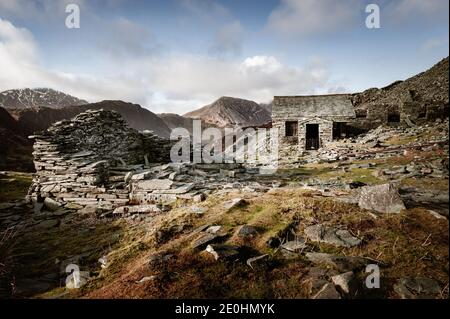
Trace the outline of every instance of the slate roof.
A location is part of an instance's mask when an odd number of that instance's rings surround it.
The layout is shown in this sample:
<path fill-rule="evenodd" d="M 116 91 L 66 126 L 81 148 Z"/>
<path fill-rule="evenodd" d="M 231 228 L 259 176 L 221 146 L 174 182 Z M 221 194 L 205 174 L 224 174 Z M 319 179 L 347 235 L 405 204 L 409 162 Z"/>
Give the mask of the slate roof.
<path fill-rule="evenodd" d="M 331 95 L 296 96 L 275 96 L 274 99 L 272 113 L 272 117 L 285 117 L 286 114 L 294 114 L 299 117 L 348 117 L 352 118 L 356 117 L 354 109 L 349 94 L 333 94 Z"/>

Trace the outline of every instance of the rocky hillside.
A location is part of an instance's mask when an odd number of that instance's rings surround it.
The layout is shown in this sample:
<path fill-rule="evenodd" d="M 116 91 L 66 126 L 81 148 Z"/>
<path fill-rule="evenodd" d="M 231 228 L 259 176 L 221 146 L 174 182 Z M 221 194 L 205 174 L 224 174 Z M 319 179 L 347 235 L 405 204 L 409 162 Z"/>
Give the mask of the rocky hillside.
<path fill-rule="evenodd" d="M 8 110 L 15 109 L 34 109 L 44 107 L 59 109 L 69 106 L 76 106 L 89 103 L 87 101 L 79 99 L 73 96 L 48 88 L 40 88 L 34 89 L 26 88 L 24 89 L 18 89 L 8 90 L 0 93 L 0 106 Z"/>
<path fill-rule="evenodd" d="M 252 298 L 370 299 L 425 298 L 448 299 L 449 224 L 448 217 L 448 120 L 413 128 L 379 128 L 357 138 L 338 141 L 323 153 L 306 155 L 296 167 L 278 169 L 273 175 L 262 175 L 236 164 L 197 164 L 103 165 L 95 155 L 108 154 L 92 146 L 91 142 L 113 137 L 115 141 L 123 141 L 127 136 L 105 117 L 95 118 L 95 126 L 77 117 L 74 122 L 84 126 L 87 139 L 79 140 L 72 134 L 67 134 L 83 151 L 55 155 L 48 151 L 61 129 L 71 131 L 72 126 L 60 125 L 48 144 L 39 142 L 40 154 L 36 154 L 42 175 L 52 181 L 33 189 L 39 191 L 43 202 L 34 206 L 23 202 L 31 178 L 14 173 L 0 173 L 0 231 L 14 229 L 15 233 L 8 256 L 17 256 L 12 264 L 0 254 L 0 262 L 6 266 L 0 274 L 0 287 L 14 287 L 13 291 L 4 290 L 4 298 L 144 298 L 218 298 L 229 299 Z M 366 283 L 368 265 L 379 266 L 381 289 L 369 289 Z M 63 271 L 73 263 L 80 266 L 80 289 L 74 289 L 74 278 Z M 95 191 L 99 176 L 107 182 L 101 192 Z M 65 164 L 77 163 L 78 169 L 54 166 L 55 161 Z M 129 143 L 118 143 L 114 152 L 126 151 Z M 60 186 L 51 184 L 64 176 L 58 172 L 67 173 Z M 79 192 L 87 192 L 85 197 L 73 196 Z M 103 147 L 110 148 L 108 141 Z"/>
<path fill-rule="evenodd" d="M 267 103 L 260 103 L 260 106 L 267 110 L 271 115 L 273 103 L 273 99 L 271 102 Z"/>
<path fill-rule="evenodd" d="M 183 128 L 187 129 L 192 135 L 193 120 L 192 118 L 188 118 L 174 113 L 159 113 L 161 114 L 157 114 L 171 130 L 177 128 Z"/>
<path fill-rule="evenodd" d="M 159 113 L 161 114 L 157 114 L 164 122 L 169 128 L 171 130 L 175 129 L 176 128 L 184 128 L 188 130 L 191 135 L 192 135 L 193 129 L 193 118 L 190 118 L 173 113 Z M 217 127 L 213 124 L 202 121 L 201 124 L 202 130 L 203 130 L 209 127 Z"/>
<path fill-rule="evenodd" d="M 269 112 L 258 104 L 252 101 L 230 97 L 222 97 L 214 102 L 199 109 L 185 114 L 185 117 L 201 119 L 206 122 L 221 127 L 237 125 L 242 126 L 254 126 L 264 124 L 271 121 L 271 116 Z"/>
<path fill-rule="evenodd" d="M 74 116 L 89 109 L 95 109 L 114 110 L 121 114 L 129 126 L 137 130 L 152 130 L 156 134 L 162 137 L 168 137 L 170 133 L 169 129 L 165 123 L 155 114 L 139 105 L 120 101 L 105 100 L 97 103 L 86 104 L 79 106 L 71 106 L 60 109 L 44 108 L 19 110 L 9 111 L 17 120 L 22 132 L 26 135 L 32 134 L 37 131 L 41 131 L 47 128 L 53 123 L 60 120 L 72 118 Z"/>
<path fill-rule="evenodd" d="M 368 115 L 367 119 L 376 126 L 382 123 L 377 122 L 379 115 L 388 112 L 397 110 L 408 115 L 412 119 L 420 118 L 426 120 L 433 121 L 444 114 L 448 115 L 449 93 L 449 58 L 447 57 L 436 64 L 428 70 L 418 74 L 404 81 L 397 81 L 383 88 L 372 88 L 360 93 L 353 94 L 353 101 L 357 114 L 362 112 Z"/>
<path fill-rule="evenodd" d="M 449 102 L 449 59 L 448 57 L 435 64 L 433 67 L 426 71 L 418 74 L 404 81 L 397 81 L 381 89 L 373 88 L 367 90 L 361 93 L 355 95 L 354 99 L 355 105 L 370 103 L 375 104 L 391 103 L 396 100 L 399 103 L 412 97 L 424 101 L 431 101 L 447 103 Z"/>

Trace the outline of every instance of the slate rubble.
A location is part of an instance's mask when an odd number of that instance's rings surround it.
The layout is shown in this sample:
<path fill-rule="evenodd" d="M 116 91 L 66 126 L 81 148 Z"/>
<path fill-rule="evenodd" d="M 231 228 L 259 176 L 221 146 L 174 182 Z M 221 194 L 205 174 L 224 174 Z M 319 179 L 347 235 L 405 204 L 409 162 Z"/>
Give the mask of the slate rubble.
<path fill-rule="evenodd" d="M 130 203 L 130 183 L 125 181 L 126 176 L 135 172 L 143 170 L 145 166 L 152 162 L 167 162 L 171 144 L 169 140 L 162 139 L 148 131 L 141 133 L 128 127 L 117 112 L 100 110 L 89 110 L 71 119 L 58 122 L 53 125 L 45 132 L 32 136 L 35 140 L 33 153 L 36 172 L 27 197 L 30 202 L 44 202 L 54 207 L 61 205 L 78 205 L 82 207 L 94 206 L 108 210 Z"/>

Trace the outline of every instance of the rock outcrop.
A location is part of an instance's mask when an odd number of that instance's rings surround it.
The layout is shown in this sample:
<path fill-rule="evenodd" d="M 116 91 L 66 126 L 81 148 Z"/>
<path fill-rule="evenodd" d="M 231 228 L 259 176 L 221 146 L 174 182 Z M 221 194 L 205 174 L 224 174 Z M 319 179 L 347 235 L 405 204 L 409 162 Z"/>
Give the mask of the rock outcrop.
<path fill-rule="evenodd" d="M 395 186 L 391 184 L 382 184 L 384 185 L 370 186 L 362 187 L 361 191 L 358 204 L 362 208 L 375 211 L 379 213 L 398 213 L 405 209 L 406 209 L 404 204 Z"/>

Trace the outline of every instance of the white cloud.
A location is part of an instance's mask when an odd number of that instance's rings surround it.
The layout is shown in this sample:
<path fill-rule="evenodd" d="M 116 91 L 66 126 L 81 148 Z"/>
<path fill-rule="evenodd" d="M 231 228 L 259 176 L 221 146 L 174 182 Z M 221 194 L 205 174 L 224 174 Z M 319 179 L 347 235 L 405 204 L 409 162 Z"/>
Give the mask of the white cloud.
<path fill-rule="evenodd" d="M 294 35 L 299 36 L 315 35 L 327 33 L 336 33 L 357 26 L 363 27 L 365 19 L 364 7 L 372 1 L 348 0 L 281 0 L 281 4 L 273 10 L 269 16 L 267 25 L 270 30 L 286 35 Z M 424 23 L 441 23 L 448 20 L 449 0 L 381 0 L 375 3 L 380 4 L 381 10 L 381 16 L 382 26 L 386 22 L 391 25 L 396 25 L 396 26 L 413 24 L 420 25 Z"/>
<path fill-rule="evenodd" d="M 282 68 L 281 64 L 275 57 L 271 56 L 252 56 L 254 57 L 249 57 L 245 59 L 240 68 L 245 72 L 259 72 L 269 74 L 274 73 Z"/>
<path fill-rule="evenodd" d="M 38 47 L 31 33 L 25 29 L 17 28 L 8 21 L 0 18 L 0 90 L 29 87 L 49 87 L 70 93 L 82 98 L 94 101 L 107 98 L 114 99 L 118 99 L 124 96 L 130 98 L 137 99 L 140 94 L 139 79 L 122 77 L 123 81 L 118 81 L 113 77 L 103 77 L 98 75 L 80 74 L 71 74 L 56 70 L 48 70 L 43 68 L 40 63 Z"/>
<path fill-rule="evenodd" d="M 278 32 L 289 35 L 311 35 L 332 32 L 338 32 L 354 24 L 361 11 L 362 5 L 361 1 L 357 0 L 347 0 L 343 1 L 329 0 L 282 0 L 281 4 L 269 15 L 268 24 L 269 29 Z"/>
<path fill-rule="evenodd" d="M 207 55 L 195 55 L 177 54 L 161 56 L 148 55 L 134 56 L 126 55 L 105 60 L 107 72 L 97 73 L 95 69 L 89 74 L 68 73 L 63 70 L 51 70 L 43 68 L 39 58 L 39 49 L 31 33 L 25 29 L 17 28 L 8 21 L 0 19 L 0 84 L 0 90 L 28 87 L 50 87 L 76 96 L 92 102 L 104 99 L 119 99 L 141 104 L 156 112 L 173 112 L 182 114 L 211 102 L 221 96 L 225 95 L 246 98 L 261 102 L 268 102 L 276 95 L 324 93 L 340 84 L 330 82 L 328 68 L 319 60 L 312 61 L 301 68 L 286 65 L 273 56 L 254 56 L 241 59 L 222 59 Z"/>
<path fill-rule="evenodd" d="M 268 102 L 276 95 L 303 94 L 310 94 L 328 91 L 329 81 L 329 75 L 322 64 L 316 63 L 309 64 L 303 68 L 296 68 L 285 65 L 272 56 L 259 56 L 249 57 L 240 62 L 235 62 L 219 60 L 210 57 L 188 56 L 176 56 L 154 67 L 155 85 L 168 99 L 183 100 L 193 99 L 199 101 L 210 102 L 214 99 L 223 95 L 240 97 L 255 100 L 259 102 Z"/>

